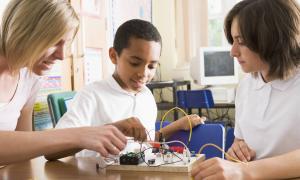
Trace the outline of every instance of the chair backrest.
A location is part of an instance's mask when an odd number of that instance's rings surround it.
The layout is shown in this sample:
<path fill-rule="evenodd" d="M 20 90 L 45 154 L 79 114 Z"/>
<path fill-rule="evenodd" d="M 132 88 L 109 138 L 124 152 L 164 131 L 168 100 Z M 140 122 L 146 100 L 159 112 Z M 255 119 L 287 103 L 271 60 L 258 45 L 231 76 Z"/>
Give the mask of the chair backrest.
<path fill-rule="evenodd" d="M 227 128 L 226 139 L 226 145 L 225 147 L 226 153 L 227 151 L 231 146 L 233 143 L 235 137 L 234 134 L 234 128 L 230 127 Z"/>
<path fill-rule="evenodd" d="M 185 90 L 177 91 L 177 99 L 178 97 L 177 105 L 182 108 L 213 108 L 214 106 L 214 102 L 211 90 L 206 89 L 204 90 Z"/>
<path fill-rule="evenodd" d="M 58 121 L 67 110 L 66 101 L 67 101 L 73 98 L 76 93 L 75 91 L 66 91 L 68 92 L 64 92 L 49 94 L 47 97 L 47 101 L 51 118 L 52 120 L 53 126 L 55 126 L 56 125 Z"/>
<path fill-rule="evenodd" d="M 224 127 L 220 124 L 204 124 L 193 128 L 191 141 L 188 147 L 191 151 L 195 151 L 193 152 L 198 153 L 199 149 L 204 145 L 208 143 L 210 143 L 214 144 L 218 146 L 223 150 L 225 150 L 225 131 Z M 207 159 L 214 157 L 217 157 L 224 158 L 224 153 L 214 147 L 210 146 L 208 146 L 200 153 L 205 154 Z M 176 140 L 182 141 L 186 144 L 187 144 L 189 136 L 189 131 L 185 131 L 181 130 L 172 135 L 167 141 Z M 159 130 L 160 128 L 160 121 L 156 121 L 156 129 Z M 163 127 L 171 123 L 166 121 L 167 122 L 163 122 Z M 178 146 L 182 146 L 179 144 L 174 144 L 174 145 Z"/>

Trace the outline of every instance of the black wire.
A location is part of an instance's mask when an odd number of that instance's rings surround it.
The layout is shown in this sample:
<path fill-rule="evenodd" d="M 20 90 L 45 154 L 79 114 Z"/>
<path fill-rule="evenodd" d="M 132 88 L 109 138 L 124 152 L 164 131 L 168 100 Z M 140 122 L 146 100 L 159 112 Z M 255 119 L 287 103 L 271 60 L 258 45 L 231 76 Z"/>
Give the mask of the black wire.
<path fill-rule="evenodd" d="M 153 147 L 150 147 L 143 150 L 145 151 L 142 151 L 142 143 L 140 143 L 140 152 L 145 152 L 146 150 L 151 148 Z M 141 156 L 143 161 L 144 161 L 147 166 L 150 166 L 146 161 L 144 157 L 145 156 Z M 145 154 L 146 153 L 144 153 L 144 154 Z"/>
<path fill-rule="evenodd" d="M 150 141 L 152 141 L 150 134 L 150 133 L 153 129 L 149 130 L 149 131 L 146 129 L 145 128 L 146 133 L 148 136 Z M 156 130 L 154 130 L 154 131 L 155 131 Z"/>

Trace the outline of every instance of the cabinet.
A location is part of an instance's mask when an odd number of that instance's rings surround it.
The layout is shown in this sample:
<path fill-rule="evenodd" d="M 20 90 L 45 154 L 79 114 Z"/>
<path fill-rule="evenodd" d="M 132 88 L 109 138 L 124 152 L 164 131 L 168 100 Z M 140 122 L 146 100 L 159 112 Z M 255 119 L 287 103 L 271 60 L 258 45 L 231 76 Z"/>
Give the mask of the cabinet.
<path fill-rule="evenodd" d="M 155 90 L 155 89 L 172 88 L 172 94 L 173 98 L 171 99 L 174 101 L 170 102 L 161 102 L 157 101 L 157 104 L 158 110 L 168 110 L 176 106 L 177 106 L 177 95 L 176 93 L 180 86 L 182 86 L 186 88 L 186 90 L 190 90 L 191 88 L 191 82 L 187 80 L 183 80 L 181 81 L 153 81 L 147 84 L 147 86 L 151 91 L 153 95 Z M 174 111 L 174 120 L 177 120 L 178 118 L 178 112 L 176 111 Z M 191 114 L 191 109 L 188 109 L 188 113 Z"/>

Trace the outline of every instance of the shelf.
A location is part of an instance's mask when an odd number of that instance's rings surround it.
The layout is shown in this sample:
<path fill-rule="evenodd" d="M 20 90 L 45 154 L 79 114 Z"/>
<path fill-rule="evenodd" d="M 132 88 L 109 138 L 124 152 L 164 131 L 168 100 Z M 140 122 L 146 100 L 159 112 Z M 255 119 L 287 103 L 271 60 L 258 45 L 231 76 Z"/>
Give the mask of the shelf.
<path fill-rule="evenodd" d="M 168 110 L 174 107 L 174 104 L 171 102 L 157 102 L 157 106 L 159 110 Z"/>
<path fill-rule="evenodd" d="M 153 81 L 149 83 L 148 82 L 147 87 L 150 89 L 162 88 L 171 87 L 183 86 L 190 85 L 190 81 Z"/>
<path fill-rule="evenodd" d="M 184 81 L 153 81 L 147 84 L 147 86 L 151 91 L 153 94 L 155 89 L 172 88 L 172 90 L 173 102 L 157 102 L 157 106 L 158 110 L 168 110 L 176 106 L 177 106 L 177 91 L 179 86 L 186 86 L 185 90 L 190 90 L 191 88 L 191 82 L 187 80 L 182 80 Z M 175 121 L 178 117 L 178 112 L 174 111 L 174 119 Z M 189 112 L 191 111 L 190 109 Z"/>

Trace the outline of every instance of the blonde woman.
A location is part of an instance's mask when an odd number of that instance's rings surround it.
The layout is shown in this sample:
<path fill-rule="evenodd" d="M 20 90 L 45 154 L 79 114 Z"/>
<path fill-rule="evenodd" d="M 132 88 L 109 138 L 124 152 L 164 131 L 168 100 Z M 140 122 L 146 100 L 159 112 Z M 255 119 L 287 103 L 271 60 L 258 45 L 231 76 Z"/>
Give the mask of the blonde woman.
<path fill-rule="evenodd" d="M 0 30 L 0 137 L 0 165 L 27 159 L 42 155 L 74 149 L 88 149 L 97 151 L 104 156 L 110 154 L 116 154 L 125 147 L 126 138 L 115 126 L 88 127 L 58 130 L 43 132 L 31 132 L 33 104 L 35 100 L 39 85 L 38 75 L 43 75 L 44 72 L 51 69 L 56 60 L 63 60 L 64 56 L 64 47 L 71 42 L 77 31 L 79 26 L 79 20 L 73 8 L 65 0 L 11 0 L 4 12 Z M 22 146 L 22 152 L 18 151 Z"/>

